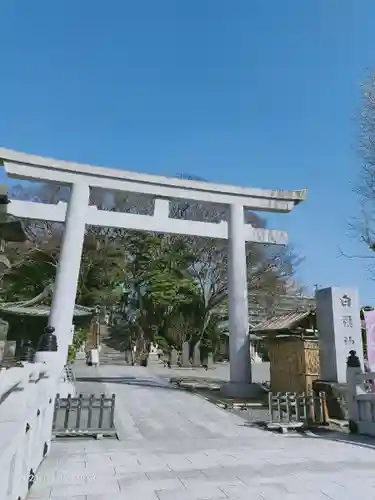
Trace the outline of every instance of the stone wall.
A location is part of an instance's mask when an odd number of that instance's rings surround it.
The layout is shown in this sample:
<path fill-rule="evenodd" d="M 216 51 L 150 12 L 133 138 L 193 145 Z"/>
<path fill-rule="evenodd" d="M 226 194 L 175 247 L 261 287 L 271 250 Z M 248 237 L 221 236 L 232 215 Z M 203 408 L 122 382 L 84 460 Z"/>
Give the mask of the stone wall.
<path fill-rule="evenodd" d="M 54 375 L 49 373 L 45 364 L 40 363 L 30 364 L 25 362 L 23 366 L 0 370 L 0 468 L 1 472 L 0 491 L 0 500 L 18 499 L 24 500 L 40 465 L 49 450 L 52 431 L 52 424 L 56 391 L 56 379 Z"/>

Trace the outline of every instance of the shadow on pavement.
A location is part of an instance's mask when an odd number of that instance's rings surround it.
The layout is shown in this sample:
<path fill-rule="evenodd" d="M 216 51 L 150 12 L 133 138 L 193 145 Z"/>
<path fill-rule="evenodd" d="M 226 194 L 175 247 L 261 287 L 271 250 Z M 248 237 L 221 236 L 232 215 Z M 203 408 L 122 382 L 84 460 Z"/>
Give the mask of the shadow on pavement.
<path fill-rule="evenodd" d="M 76 377 L 76 382 L 85 382 L 105 384 L 120 384 L 136 386 L 145 387 L 150 387 L 163 389 L 170 390 L 178 390 L 178 388 L 173 386 L 161 383 L 156 380 L 152 380 L 148 379 L 133 377 Z"/>
<path fill-rule="evenodd" d="M 300 435 L 307 439 L 322 439 L 345 444 L 367 448 L 375 451 L 375 439 L 370 437 L 358 435 L 348 434 L 341 432 L 326 430 L 321 429 L 317 432 L 311 432 Z"/>
<path fill-rule="evenodd" d="M 349 434 L 328 429 L 323 429 L 297 432 L 295 431 L 290 431 L 285 437 L 289 439 L 297 438 L 312 439 L 318 440 L 321 439 L 344 444 L 361 447 L 373 450 L 375 451 L 375 438 L 365 436 Z M 264 429 L 264 432 L 273 432 L 266 429 L 265 420 L 257 422 L 253 421 L 248 421 L 241 425 L 244 427 Z"/>

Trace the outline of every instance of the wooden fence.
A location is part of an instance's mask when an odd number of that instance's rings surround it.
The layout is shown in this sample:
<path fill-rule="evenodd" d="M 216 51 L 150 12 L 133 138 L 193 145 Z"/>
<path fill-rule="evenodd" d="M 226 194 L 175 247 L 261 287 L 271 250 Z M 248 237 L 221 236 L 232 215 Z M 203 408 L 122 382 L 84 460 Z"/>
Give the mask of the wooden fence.
<path fill-rule="evenodd" d="M 326 403 L 325 393 L 321 392 L 317 395 L 313 393 L 306 394 L 304 393 L 275 393 L 269 392 L 269 399 L 270 427 L 280 428 L 284 427 L 286 428 L 309 427 L 319 425 L 327 425 L 329 421 Z"/>
<path fill-rule="evenodd" d="M 104 394 L 98 396 L 93 394 L 89 395 L 79 394 L 77 398 L 70 395 L 66 398 L 61 398 L 58 393 L 55 401 L 55 405 L 53 421 L 53 437 L 75 437 L 90 436 L 98 439 L 104 437 L 118 437 L 115 427 L 115 394 L 109 397 Z"/>

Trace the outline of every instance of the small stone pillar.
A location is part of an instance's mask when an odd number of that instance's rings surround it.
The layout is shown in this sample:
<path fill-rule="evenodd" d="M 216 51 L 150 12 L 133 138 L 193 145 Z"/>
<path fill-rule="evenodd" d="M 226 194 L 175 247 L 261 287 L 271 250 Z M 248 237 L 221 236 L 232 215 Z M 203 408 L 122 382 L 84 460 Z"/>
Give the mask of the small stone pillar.
<path fill-rule="evenodd" d="M 4 361 L 11 360 L 15 359 L 16 355 L 16 341 L 10 341 L 6 340 L 4 345 L 3 358 Z"/>
<path fill-rule="evenodd" d="M 200 346 L 200 342 L 197 342 L 194 347 L 193 356 L 193 366 L 197 366 L 195 367 L 201 366 L 201 359 Z"/>
<path fill-rule="evenodd" d="M 357 392 L 357 376 L 362 374 L 361 363 L 355 351 L 351 350 L 348 357 L 347 362 L 346 376 L 347 380 L 347 391 L 348 413 L 349 428 L 352 433 L 358 432 L 358 408 L 356 400 Z"/>
<path fill-rule="evenodd" d="M 171 351 L 170 362 L 171 366 L 176 366 L 178 361 L 178 353 L 176 349 L 174 347 Z"/>
<path fill-rule="evenodd" d="M 212 353 L 209 353 L 207 359 L 207 367 L 208 369 L 212 369 L 214 366 L 213 356 Z"/>
<path fill-rule="evenodd" d="M 91 365 L 95 367 L 98 367 L 99 365 L 99 350 L 97 349 L 91 349 L 90 352 Z"/>
<path fill-rule="evenodd" d="M 187 367 L 191 366 L 190 359 L 190 347 L 188 342 L 183 342 L 182 349 L 182 365 L 183 367 Z"/>
<path fill-rule="evenodd" d="M 31 341 L 26 341 L 22 347 L 21 355 L 20 356 L 20 360 L 26 362 L 30 363 L 34 363 L 35 351 L 35 350 L 32 345 Z"/>

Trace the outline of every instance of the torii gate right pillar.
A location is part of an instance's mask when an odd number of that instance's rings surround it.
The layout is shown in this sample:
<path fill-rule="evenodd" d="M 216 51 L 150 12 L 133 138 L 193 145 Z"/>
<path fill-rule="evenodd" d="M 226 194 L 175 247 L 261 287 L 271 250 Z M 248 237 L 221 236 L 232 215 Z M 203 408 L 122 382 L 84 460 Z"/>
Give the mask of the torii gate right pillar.
<path fill-rule="evenodd" d="M 252 384 L 250 348 L 249 341 L 247 277 L 246 247 L 244 217 L 244 205 L 235 203 L 230 206 L 228 225 L 228 295 L 230 366 L 230 381 L 222 387 L 223 394 L 233 397 L 253 397 L 260 393 L 260 387 L 256 384 Z"/>

